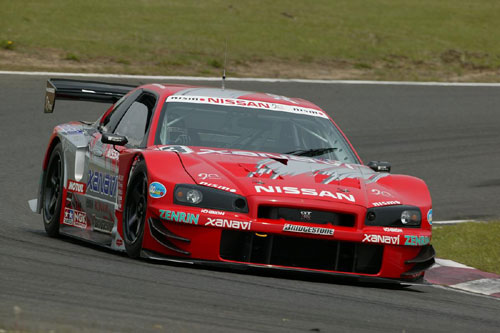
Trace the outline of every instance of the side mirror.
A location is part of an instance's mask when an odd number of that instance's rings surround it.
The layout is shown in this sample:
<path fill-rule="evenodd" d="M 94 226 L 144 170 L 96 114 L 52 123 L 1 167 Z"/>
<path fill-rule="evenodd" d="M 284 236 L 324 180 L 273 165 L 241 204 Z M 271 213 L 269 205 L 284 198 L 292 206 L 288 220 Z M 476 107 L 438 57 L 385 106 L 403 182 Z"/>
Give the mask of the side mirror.
<path fill-rule="evenodd" d="M 115 145 L 119 146 L 123 146 L 128 143 L 128 139 L 124 136 L 118 135 L 117 134 L 103 133 L 101 138 L 101 142 L 103 143 Z"/>
<path fill-rule="evenodd" d="M 390 162 L 376 161 L 371 161 L 367 163 L 367 165 L 368 167 L 377 172 L 385 172 L 390 173 L 391 169 L 391 164 Z"/>

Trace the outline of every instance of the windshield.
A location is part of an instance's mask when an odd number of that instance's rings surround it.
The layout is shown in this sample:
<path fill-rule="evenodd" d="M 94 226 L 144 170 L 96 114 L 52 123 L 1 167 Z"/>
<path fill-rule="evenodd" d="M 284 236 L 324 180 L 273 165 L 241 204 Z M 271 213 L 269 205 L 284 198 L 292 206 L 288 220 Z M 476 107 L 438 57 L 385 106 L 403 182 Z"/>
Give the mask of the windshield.
<path fill-rule="evenodd" d="M 188 102 L 168 101 L 175 96 L 171 96 L 164 105 L 156 133 L 155 144 L 164 145 L 181 145 L 280 153 L 293 154 L 303 156 L 312 156 L 316 158 L 335 160 L 350 163 L 360 163 L 340 132 L 324 114 L 314 110 L 274 104 L 270 103 L 250 102 L 246 101 L 246 107 L 230 105 L 214 105 L 206 103 L 196 103 L 197 99 L 206 100 L 208 98 L 194 97 Z M 247 107 L 249 103 L 261 108 Z M 273 108 L 285 109 L 285 111 L 277 110 Z"/>

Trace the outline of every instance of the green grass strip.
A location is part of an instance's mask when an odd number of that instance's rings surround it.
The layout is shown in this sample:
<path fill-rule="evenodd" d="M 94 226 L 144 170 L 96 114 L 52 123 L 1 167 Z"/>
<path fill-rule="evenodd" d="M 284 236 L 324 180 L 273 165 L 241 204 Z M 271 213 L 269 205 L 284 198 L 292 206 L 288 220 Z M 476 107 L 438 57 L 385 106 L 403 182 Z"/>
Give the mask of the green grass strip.
<path fill-rule="evenodd" d="M 438 257 L 452 260 L 485 271 L 500 274 L 500 222 L 481 222 L 479 223 L 471 222 L 454 225 L 434 227 L 433 232 L 432 243 L 436 250 Z"/>
<path fill-rule="evenodd" d="M 228 40 L 228 65 L 235 75 L 244 76 L 261 66 L 266 69 L 264 76 L 284 76 L 297 66 L 317 71 L 317 75 L 329 75 L 331 68 L 354 71 L 354 76 L 363 73 L 375 78 L 444 79 L 440 74 L 455 75 L 470 72 L 493 71 L 500 69 L 500 44 L 497 39 L 500 28 L 500 1 L 494 0 L 372 0 L 294 0 L 255 0 L 251 1 L 195 0 L 143 1 L 133 0 L 78 0 L 22 1 L 0 0 L 0 55 L 4 52 L 2 68 L 17 68 L 33 63 L 45 66 L 52 64 L 54 69 L 81 66 L 81 70 L 91 70 L 88 65 L 93 64 L 94 70 L 164 75 L 175 73 L 211 75 L 220 74 L 224 59 L 225 40 Z M 16 61 L 9 62 L 5 51 L 16 52 Z M 19 60 L 23 57 L 32 57 L 24 65 Z"/>

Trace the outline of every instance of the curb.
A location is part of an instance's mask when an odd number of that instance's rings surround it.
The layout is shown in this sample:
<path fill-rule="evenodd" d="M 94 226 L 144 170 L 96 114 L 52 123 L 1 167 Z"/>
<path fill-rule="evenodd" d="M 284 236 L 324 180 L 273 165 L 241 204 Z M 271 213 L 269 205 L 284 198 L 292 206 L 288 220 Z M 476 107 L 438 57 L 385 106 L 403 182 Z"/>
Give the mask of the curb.
<path fill-rule="evenodd" d="M 426 272 L 425 277 L 426 281 L 433 284 L 445 285 L 449 287 L 469 292 L 495 297 L 500 299 L 500 275 L 481 271 L 477 269 L 449 260 L 436 258 L 436 264 Z"/>

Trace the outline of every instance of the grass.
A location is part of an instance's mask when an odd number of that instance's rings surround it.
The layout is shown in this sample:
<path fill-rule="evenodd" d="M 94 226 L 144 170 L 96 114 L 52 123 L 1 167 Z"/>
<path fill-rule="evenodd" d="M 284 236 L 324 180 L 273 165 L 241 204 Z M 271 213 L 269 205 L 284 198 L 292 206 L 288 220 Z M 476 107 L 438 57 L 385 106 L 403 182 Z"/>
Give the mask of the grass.
<path fill-rule="evenodd" d="M 0 69 L 27 69 L 31 66 L 44 68 L 103 71 L 166 75 L 171 74 L 220 74 L 224 58 L 225 41 L 228 41 L 228 72 L 234 76 L 268 76 L 335 77 L 342 76 L 355 78 L 436 80 L 465 79 L 486 73 L 493 80 L 499 80 L 500 59 L 500 43 L 495 32 L 500 30 L 500 2 L 493 0 L 408 0 L 404 1 L 388 0 L 318 0 L 312 1 L 258 0 L 251 1 L 223 0 L 174 0 L 166 1 L 136 0 L 78 1 L 74 0 L 28 1 L 0 0 L 0 40 L 13 41 L 15 49 L 0 49 Z M 16 62 L 11 61 L 8 52 L 16 52 Z M 78 60 L 68 59 L 67 54 L 77 55 Z"/>
<path fill-rule="evenodd" d="M 14 41 L 7 40 L 0 40 L 0 48 L 7 50 L 12 50 L 16 47 L 15 46 L 13 42 Z"/>
<path fill-rule="evenodd" d="M 484 271 L 500 274 L 500 222 L 483 222 L 479 223 L 472 222 L 446 226 L 434 227 L 433 232 L 432 243 L 436 250 L 438 257 L 453 260 L 469 266 L 477 268 Z"/>

